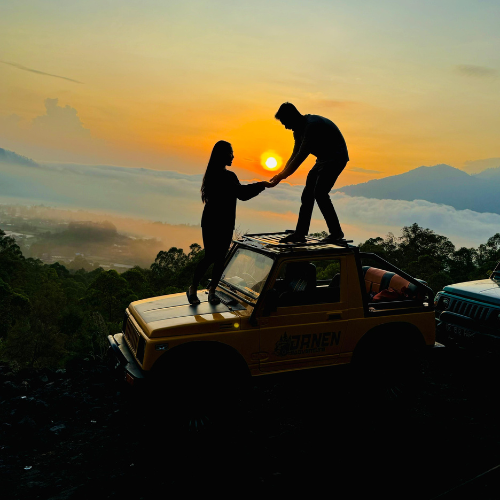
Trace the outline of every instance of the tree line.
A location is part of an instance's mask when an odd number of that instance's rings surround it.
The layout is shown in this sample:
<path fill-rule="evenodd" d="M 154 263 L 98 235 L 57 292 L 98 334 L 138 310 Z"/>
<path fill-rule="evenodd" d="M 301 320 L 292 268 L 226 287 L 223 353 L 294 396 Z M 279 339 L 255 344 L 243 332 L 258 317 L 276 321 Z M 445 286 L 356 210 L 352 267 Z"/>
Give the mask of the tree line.
<path fill-rule="evenodd" d="M 107 349 L 107 335 L 121 331 L 124 310 L 131 301 L 185 291 L 190 284 L 195 266 L 203 256 L 203 249 L 196 243 L 192 244 L 187 252 L 175 247 L 159 252 L 149 268 L 135 267 L 121 274 L 113 270 L 106 271 L 100 268 L 89 271 L 84 269 L 70 270 L 58 263 L 46 264 L 37 259 L 24 257 L 14 238 L 7 236 L 0 228 L 0 360 L 11 364 L 14 369 L 22 368 L 61 367 L 74 358 L 103 359 Z M 435 292 L 452 283 L 487 278 L 500 258 L 500 232 L 493 236 L 477 248 L 456 248 L 448 238 L 414 224 L 403 228 L 399 238 L 390 232 L 386 237 L 370 238 L 358 246 L 363 251 L 376 253 L 400 268 L 417 277 L 426 281 Z M 210 268 L 202 282 L 204 286 L 212 272 Z"/>

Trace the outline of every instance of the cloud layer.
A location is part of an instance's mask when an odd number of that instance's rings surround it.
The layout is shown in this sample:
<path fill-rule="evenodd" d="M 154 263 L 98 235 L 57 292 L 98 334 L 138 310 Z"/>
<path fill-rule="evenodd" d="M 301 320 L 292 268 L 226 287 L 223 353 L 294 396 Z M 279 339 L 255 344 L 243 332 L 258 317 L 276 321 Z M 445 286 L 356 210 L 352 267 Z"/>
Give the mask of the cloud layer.
<path fill-rule="evenodd" d="M 462 65 L 457 65 L 456 70 L 459 74 L 470 77 L 479 78 L 493 78 L 497 76 L 498 72 L 494 69 L 488 67 L 475 65 L 464 64 Z"/>
<path fill-rule="evenodd" d="M 0 203 L 42 204 L 70 208 L 80 208 L 178 224 L 199 224 L 203 207 L 200 198 L 201 175 L 189 175 L 171 171 L 160 171 L 104 165 L 56 164 L 41 164 L 37 167 L 2 163 L 0 167 Z M 500 215 L 462 210 L 421 200 L 412 201 L 380 200 L 349 196 L 337 191 L 332 197 L 346 235 L 357 243 L 374 236 L 384 236 L 389 230 L 398 234 L 402 226 L 416 223 L 449 237 L 457 246 L 478 246 L 500 230 Z M 294 228 L 296 223 L 302 187 L 282 183 L 274 189 L 268 189 L 255 199 L 245 202 L 239 202 L 237 225 L 242 231 L 280 231 Z M 326 231 L 326 226 L 319 211 L 315 209 L 310 231 Z"/>

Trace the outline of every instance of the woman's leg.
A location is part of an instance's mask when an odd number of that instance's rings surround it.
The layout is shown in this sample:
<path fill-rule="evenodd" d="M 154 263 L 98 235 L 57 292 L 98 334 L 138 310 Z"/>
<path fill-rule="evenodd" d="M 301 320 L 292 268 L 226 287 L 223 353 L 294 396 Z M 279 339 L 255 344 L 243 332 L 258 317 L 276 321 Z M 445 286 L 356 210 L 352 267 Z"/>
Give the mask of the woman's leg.
<path fill-rule="evenodd" d="M 219 236 L 216 247 L 214 247 L 214 265 L 210 287 L 210 291 L 214 293 L 218 284 L 224 269 L 224 265 L 227 253 L 230 247 L 232 241 L 233 233 L 233 228 L 226 230 Z"/>
<path fill-rule="evenodd" d="M 206 272 L 212 263 L 216 260 L 217 254 L 213 252 L 214 242 L 213 235 L 215 231 L 212 229 L 206 227 L 202 227 L 202 234 L 204 250 L 204 256 L 198 264 L 194 272 L 192 283 L 189 289 L 189 295 L 195 295 L 200 282 Z"/>
<path fill-rule="evenodd" d="M 195 270 L 193 277 L 191 288 L 193 290 L 197 290 L 198 287 L 201 280 L 211 264 L 214 261 L 207 257 L 206 253 L 202 260 L 201 259 Z"/>

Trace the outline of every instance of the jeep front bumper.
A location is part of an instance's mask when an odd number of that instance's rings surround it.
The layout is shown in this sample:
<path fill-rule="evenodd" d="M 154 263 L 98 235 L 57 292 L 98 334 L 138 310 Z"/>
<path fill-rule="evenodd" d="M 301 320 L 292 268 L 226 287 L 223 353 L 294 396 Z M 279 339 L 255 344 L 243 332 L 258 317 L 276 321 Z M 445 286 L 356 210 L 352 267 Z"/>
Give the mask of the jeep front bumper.
<path fill-rule="evenodd" d="M 145 380 L 145 374 L 134 358 L 127 345 L 123 337 L 123 333 L 120 333 L 108 336 L 109 348 L 109 355 L 113 363 L 113 368 L 123 370 L 125 381 L 131 385 L 141 385 Z"/>

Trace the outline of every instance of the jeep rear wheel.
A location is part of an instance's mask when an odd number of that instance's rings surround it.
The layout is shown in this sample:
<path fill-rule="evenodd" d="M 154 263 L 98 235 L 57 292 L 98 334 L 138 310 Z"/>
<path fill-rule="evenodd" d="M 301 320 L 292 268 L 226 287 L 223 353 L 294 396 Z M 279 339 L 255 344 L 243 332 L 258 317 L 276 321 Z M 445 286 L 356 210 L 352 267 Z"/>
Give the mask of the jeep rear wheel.
<path fill-rule="evenodd" d="M 363 350 L 356 353 L 353 359 L 354 379 L 356 392 L 364 399 L 386 401 L 397 401 L 413 395 L 416 389 L 422 373 L 422 364 L 421 349 L 409 342 L 397 345 L 380 343 L 378 345 L 364 346 Z"/>

